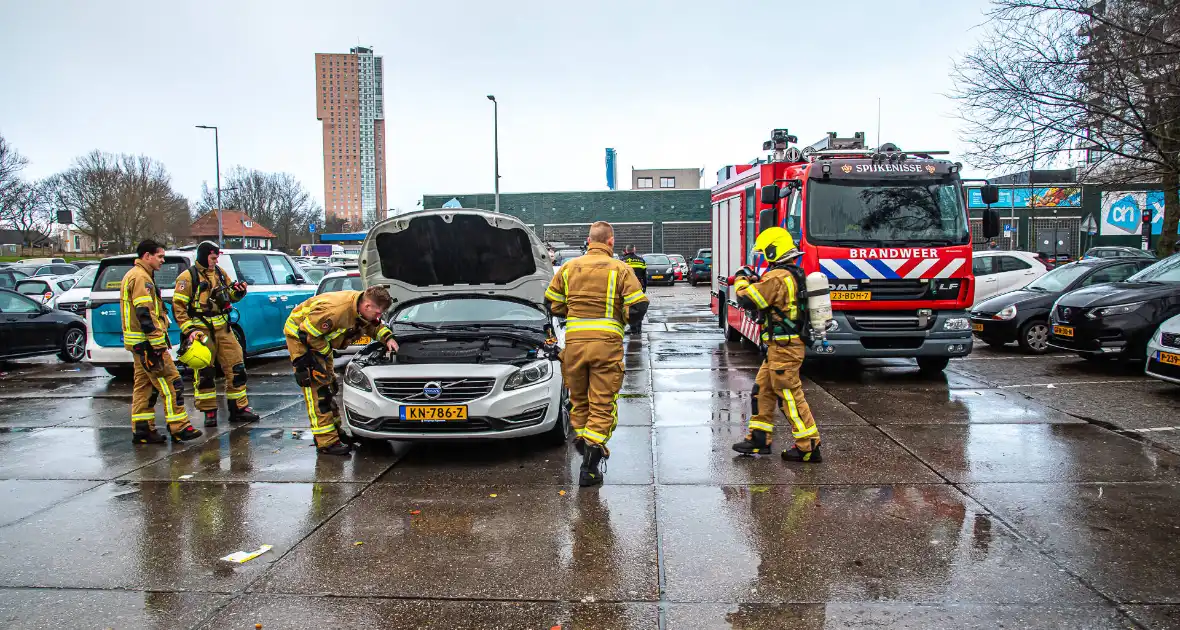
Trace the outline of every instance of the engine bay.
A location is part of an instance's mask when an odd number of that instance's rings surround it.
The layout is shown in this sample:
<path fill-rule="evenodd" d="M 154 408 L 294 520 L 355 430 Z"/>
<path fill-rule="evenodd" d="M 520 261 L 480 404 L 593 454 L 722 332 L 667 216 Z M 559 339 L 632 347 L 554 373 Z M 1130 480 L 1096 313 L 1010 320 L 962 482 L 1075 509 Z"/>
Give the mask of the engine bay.
<path fill-rule="evenodd" d="M 444 336 L 421 336 L 399 339 L 399 351 L 389 356 L 381 343 L 373 343 L 358 352 L 353 361 L 362 367 L 373 365 L 452 364 L 506 364 L 520 367 L 539 359 L 548 358 L 555 361 L 559 350 L 555 344 L 548 342 L 542 343 L 530 342 L 519 338 L 499 335 Z"/>

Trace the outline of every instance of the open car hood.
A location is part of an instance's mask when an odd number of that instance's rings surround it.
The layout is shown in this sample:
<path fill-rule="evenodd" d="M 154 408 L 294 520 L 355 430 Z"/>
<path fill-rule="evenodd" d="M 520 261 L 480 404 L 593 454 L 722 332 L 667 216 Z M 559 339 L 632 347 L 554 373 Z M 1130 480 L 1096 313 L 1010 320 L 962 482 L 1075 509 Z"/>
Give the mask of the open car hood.
<path fill-rule="evenodd" d="M 417 298 L 458 294 L 477 294 L 515 297 L 543 307 L 545 291 L 553 275 L 546 245 L 515 216 L 476 209 L 434 209 L 397 215 L 379 223 L 370 230 L 359 255 L 360 273 L 364 286 L 387 285 L 392 297 L 400 303 Z"/>

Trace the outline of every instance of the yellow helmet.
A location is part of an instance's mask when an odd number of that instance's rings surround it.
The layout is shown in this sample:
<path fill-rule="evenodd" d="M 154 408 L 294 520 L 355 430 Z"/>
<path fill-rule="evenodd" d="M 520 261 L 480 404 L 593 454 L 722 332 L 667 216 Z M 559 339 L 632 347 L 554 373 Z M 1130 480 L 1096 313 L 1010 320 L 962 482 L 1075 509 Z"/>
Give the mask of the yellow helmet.
<path fill-rule="evenodd" d="M 212 354 L 210 350 L 203 342 L 199 335 L 189 343 L 181 346 L 178 352 L 178 359 L 189 367 L 194 370 L 204 369 L 211 365 L 212 361 Z"/>
<path fill-rule="evenodd" d="M 792 235 L 782 227 L 770 227 L 760 233 L 756 239 L 753 248 L 755 252 L 761 252 L 768 262 L 786 261 L 803 254 L 796 247 Z"/>

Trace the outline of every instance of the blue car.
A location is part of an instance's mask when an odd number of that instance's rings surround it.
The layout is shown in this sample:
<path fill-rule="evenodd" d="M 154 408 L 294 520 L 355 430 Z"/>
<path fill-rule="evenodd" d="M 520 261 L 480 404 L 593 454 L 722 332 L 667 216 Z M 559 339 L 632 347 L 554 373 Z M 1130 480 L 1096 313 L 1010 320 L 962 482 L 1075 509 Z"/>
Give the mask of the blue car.
<path fill-rule="evenodd" d="M 243 347 L 246 357 L 286 348 L 283 328 L 286 318 L 294 307 L 314 295 L 317 286 L 306 281 L 299 266 L 287 255 L 279 251 L 222 249 L 219 264 L 231 282 L 244 281 L 248 286 L 247 295 L 237 304 L 230 318 L 231 329 Z M 131 254 L 107 258 L 101 261 L 86 309 L 90 333 L 87 345 L 86 360 L 117 377 L 127 377 L 133 373 L 132 355 L 124 349 L 122 336 L 120 290 L 123 277 L 134 264 L 135 256 Z M 172 321 L 167 334 L 174 348 L 180 344 L 180 331 L 171 312 L 173 288 L 179 275 L 186 272 L 193 264 L 195 250 L 167 250 L 163 265 L 155 277 Z"/>

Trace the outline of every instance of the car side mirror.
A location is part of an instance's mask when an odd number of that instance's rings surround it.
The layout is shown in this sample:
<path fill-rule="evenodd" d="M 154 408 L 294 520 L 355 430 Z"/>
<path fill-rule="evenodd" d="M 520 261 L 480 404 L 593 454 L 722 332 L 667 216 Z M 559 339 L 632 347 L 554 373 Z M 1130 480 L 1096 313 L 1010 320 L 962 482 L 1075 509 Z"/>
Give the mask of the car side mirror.
<path fill-rule="evenodd" d="M 981 199 L 984 204 L 987 205 L 998 203 L 999 199 L 999 190 L 998 186 L 992 185 L 986 185 L 981 188 Z"/>
<path fill-rule="evenodd" d="M 983 235 L 985 239 L 990 239 L 999 236 L 1000 232 L 1000 218 L 999 211 L 990 207 L 983 210 L 982 223 Z"/>
<path fill-rule="evenodd" d="M 304 276 L 300 275 L 294 275 L 291 283 L 296 285 L 303 284 L 307 282 Z"/>
<path fill-rule="evenodd" d="M 769 185 L 761 188 L 761 202 L 765 205 L 772 205 L 777 204 L 780 199 L 780 189 L 774 185 Z"/>

